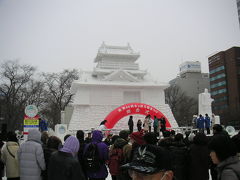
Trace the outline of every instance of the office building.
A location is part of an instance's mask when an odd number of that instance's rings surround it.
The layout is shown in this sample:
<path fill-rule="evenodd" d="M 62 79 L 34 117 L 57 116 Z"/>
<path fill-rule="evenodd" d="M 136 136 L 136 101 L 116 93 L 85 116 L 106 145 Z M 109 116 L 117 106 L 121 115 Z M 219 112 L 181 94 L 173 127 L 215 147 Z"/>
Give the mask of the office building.
<path fill-rule="evenodd" d="M 203 92 L 205 88 L 210 89 L 209 86 L 209 74 L 207 73 L 202 73 L 201 70 L 201 63 L 197 61 L 186 61 L 179 66 L 180 72 L 179 76 L 169 82 L 171 86 L 172 85 L 176 85 L 180 87 L 183 92 L 185 92 L 186 95 L 195 99 L 196 100 L 198 100 L 198 95 Z"/>
<path fill-rule="evenodd" d="M 225 124 L 237 124 L 232 121 L 236 121 L 236 114 L 239 114 L 240 110 L 240 80 L 240 47 L 233 47 L 225 51 L 222 51 L 208 58 L 209 67 L 210 81 L 210 86 L 211 96 L 214 100 L 212 105 L 213 109 L 213 113 L 220 115 L 221 121 Z"/>

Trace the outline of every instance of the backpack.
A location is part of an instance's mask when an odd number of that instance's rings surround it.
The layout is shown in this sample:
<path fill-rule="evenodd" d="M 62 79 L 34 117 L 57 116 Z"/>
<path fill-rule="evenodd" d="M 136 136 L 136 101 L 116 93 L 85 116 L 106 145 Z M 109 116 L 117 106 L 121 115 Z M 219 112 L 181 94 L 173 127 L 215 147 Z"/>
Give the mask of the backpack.
<path fill-rule="evenodd" d="M 84 168 L 89 172 L 98 172 L 96 171 L 100 170 L 101 165 L 103 164 L 101 159 L 100 158 L 98 150 L 97 144 L 93 143 L 90 143 L 87 149 L 86 150 L 86 151 L 83 158 Z"/>
<path fill-rule="evenodd" d="M 109 164 L 108 162 L 109 170 L 111 175 L 117 175 L 121 173 L 120 168 L 122 164 L 124 164 L 123 150 L 120 148 L 114 148 L 114 150 L 113 148 L 109 154 Z"/>

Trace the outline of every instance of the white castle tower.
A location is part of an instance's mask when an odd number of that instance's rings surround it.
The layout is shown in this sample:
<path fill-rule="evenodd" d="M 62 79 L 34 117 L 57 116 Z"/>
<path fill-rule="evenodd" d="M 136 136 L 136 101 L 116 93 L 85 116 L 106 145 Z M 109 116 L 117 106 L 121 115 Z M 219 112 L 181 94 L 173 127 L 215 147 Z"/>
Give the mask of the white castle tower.
<path fill-rule="evenodd" d="M 73 102 L 74 110 L 68 128 L 70 130 L 84 130 L 98 127 L 100 122 L 111 112 L 118 107 L 125 104 L 135 102 L 144 103 L 152 106 L 162 112 L 169 121 L 172 127 L 178 127 L 168 104 L 165 104 L 165 98 L 164 89 L 168 87 L 168 84 L 155 82 L 149 77 L 147 71 L 139 69 L 139 64 L 135 62 L 140 56 L 140 54 L 133 51 L 129 44 L 126 46 L 110 46 L 103 43 L 99 49 L 96 57 L 94 61 L 97 65 L 92 72 L 83 72 L 79 80 L 74 81 L 71 88 L 71 92 L 75 94 Z M 119 121 L 114 128 L 118 128 L 121 129 L 127 127 L 128 116 Z M 144 116 L 138 115 L 137 118 L 144 118 Z"/>

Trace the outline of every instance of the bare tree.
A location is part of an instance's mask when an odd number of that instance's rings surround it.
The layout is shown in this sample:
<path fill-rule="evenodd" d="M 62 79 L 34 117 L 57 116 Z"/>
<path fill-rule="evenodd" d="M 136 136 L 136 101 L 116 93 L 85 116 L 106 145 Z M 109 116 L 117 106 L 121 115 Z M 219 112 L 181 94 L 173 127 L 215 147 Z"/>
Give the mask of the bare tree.
<path fill-rule="evenodd" d="M 194 99 L 188 96 L 183 92 L 182 91 L 180 87 L 176 85 L 173 85 L 166 89 L 165 92 L 166 103 L 169 104 L 169 105 L 172 110 L 174 116 L 180 126 L 190 126 L 193 115 L 197 113 L 197 100 Z"/>
<path fill-rule="evenodd" d="M 70 91 L 70 88 L 73 81 L 74 80 L 78 79 L 79 75 L 78 71 L 75 69 L 71 70 L 64 70 L 63 72 L 57 73 L 44 73 L 43 76 L 45 80 L 44 80 L 46 87 L 47 92 L 46 96 L 47 100 L 47 104 L 46 108 L 42 111 L 47 117 L 51 126 L 53 126 L 56 124 L 60 123 L 61 113 L 65 108 L 72 100 L 73 95 Z"/>
<path fill-rule="evenodd" d="M 22 90 L 22 96 L 24 96 L 23 99 L 25 99 L 25 104 L 30 105 L 28 104 L 33 104 L 37 106 L 40 111 L 43 107 L 44 108 L 46 101 L 45 95 L 47 94 L 45 88 L 45 83 L 43 81 L 39 80 L 35 80 L 31 79 Z"/>
<path fill-rule="evenodd" d="M 35 71 L 35 68 L 29 65 L 22 65 L 16 60 L 14 61 L 10 60 L 2 63 L 0 67 L 0 90 L 1 96 L 3 100 L 4 106 L 1 105 L 2 108 L 1 108 L 4 113 L 4 117 L 5 121 L 7 124 L 8 130 L 13 130 L 20 127 L 22 123 L 24 112 L 24 108 L 26 104 L 28 96 L 25 93 L 27 89 L 26 88 L 27 84 L 31 79 Z"/>

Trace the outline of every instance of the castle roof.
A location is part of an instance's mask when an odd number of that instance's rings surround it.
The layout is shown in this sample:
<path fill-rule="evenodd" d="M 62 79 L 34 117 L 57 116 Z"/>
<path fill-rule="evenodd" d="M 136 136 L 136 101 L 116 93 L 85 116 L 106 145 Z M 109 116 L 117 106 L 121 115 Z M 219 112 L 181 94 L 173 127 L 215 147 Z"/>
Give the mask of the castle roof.
<path fill-rule="evenodd" d="M 122 60 L 123 59 L 128 60 L 135 61 L 140 57 L 140 53 L 136 52 L 135 53 L 128 42 L 127 46 L 118 46 L 106 45 L 103 41 L 103 43 L 99 49 L 96 57 L 94 61 L 94 62 L 98 62 L 104 59 L 105 58 L 110 58 L 114 61 Z"/>

